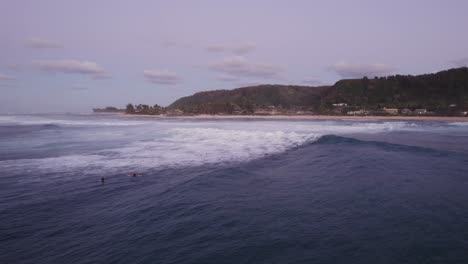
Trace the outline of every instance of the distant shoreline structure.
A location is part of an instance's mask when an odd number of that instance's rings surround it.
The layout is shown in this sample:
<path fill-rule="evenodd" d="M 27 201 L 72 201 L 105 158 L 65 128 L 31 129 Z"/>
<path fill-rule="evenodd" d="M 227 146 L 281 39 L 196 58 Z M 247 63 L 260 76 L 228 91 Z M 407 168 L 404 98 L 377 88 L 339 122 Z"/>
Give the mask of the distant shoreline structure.
<path fill-rule="evenodd" d="M 94 109 L 94 112 L 123 112 L 130 115 L 148 115 L 172 117 L 177 116 L 187 117 L 200 115 L 229 117 L 236 116 L 243 118 L 254 116 L 264 117 L 275 116 L 287 117 L 294 116 L 304 117 L 313 116 L 337 116 L 338 118 L 349 117 L 375 118 L 388 117 L 416 119 L 420 120 L 424 117 L 455 117 L 464 118 L 468 117 L 468 67 L 462 67 L 431 74 L 416 75 L 398 75 L 383 77 L 338 80 L 334 85 L 317 87 L 293 85 L 275 85 L 269 84 L 238 88 L 230 90 L 215 90 L 200 92 L 178 99 L 168 106 L 140 104 L 127 104 L 125 110 L 112 107 L 107 107 L 103 109 Z"/>
<path fill-rule="evenodd" d="M 154 115 L 132 114 L 120 114 L 121 117 L 137 117 L 163 119 L 195 119 L 193 120 L 202 119 L 217 119 L 260 120 L 336 120 L 399 120 L 426 121 L 437 121 L 460 122 L 468 122 L 468 117 L 433 116 L 368 116 L 326 115 L 209 115 L 205 114 L 195 115 Z"/>

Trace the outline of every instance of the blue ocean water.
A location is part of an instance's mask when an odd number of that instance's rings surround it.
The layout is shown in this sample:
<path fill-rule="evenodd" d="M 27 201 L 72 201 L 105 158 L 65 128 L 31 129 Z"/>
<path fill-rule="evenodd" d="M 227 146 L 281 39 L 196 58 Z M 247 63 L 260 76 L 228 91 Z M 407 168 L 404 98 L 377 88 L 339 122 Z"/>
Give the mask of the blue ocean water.
<path fill-rule="evenodd" d="M 222 120 L 128 118 L 110 115 L 10 115 L 0 117 L 0 263 L 468 263 L 468 123 L 400 121 Z"/>

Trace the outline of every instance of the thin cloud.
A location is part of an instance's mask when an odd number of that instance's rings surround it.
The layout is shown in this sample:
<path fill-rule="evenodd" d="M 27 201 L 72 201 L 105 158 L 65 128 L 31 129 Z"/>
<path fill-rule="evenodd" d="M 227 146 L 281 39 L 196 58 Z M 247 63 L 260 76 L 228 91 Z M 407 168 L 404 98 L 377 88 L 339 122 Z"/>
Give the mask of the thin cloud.
<path fill-rule="evenodd" d="M 206 47 L 205 50 L 209 52 L 225 52 L 229 49 L 225 46 L 221 45 L 210 45 Z"/>
<path fill-rule="evenodd" d="M 333 71 L 343 78 L 360 78 L 364 76 L 372 77 L 377 76 L 381 76 L 388 75 L 395 71 L 395 68 L 382 64 L 378 63 L 374 64 L 355 64 L 343 62 L 340 62 L 331 67 L 332 72 Z"/>
<path fill-rule="evenodd" d="M 457 67 L 468 67 L 468 58 L 464 58 L 460 59 L 452 61 L 453 62 L 451 63 Z"/>
<path fill-rule="evenodd" d="M 256 49 L 256 45 L 252 43 L 245 43 L 243 44 L 242 44 L 232 47 L 232 51 L 234 54 L 243 55 L 244 55 L 251 52 Z"/>
<path fill-rule="evenodd" d="M 24 70 L 24 69 L 28 67 L 27 66 L 19 64 L 10 64 L 6 66 L 6 69 L 10 70 L 8 71 L 20 72 Z"/>
<path fill-rule="evenodd" d="M 36 61 L 34 64 L 37 68 L 45 72 L 57 73 L 76 74 L 89 75 L 96 79 L 102 78 L 104 76 L 109 77 L 108 73 L 99 66 L 94 62 L 88 61 L 66 60 L 54 60 L 52 61 Z"/>
<path fill-rule="evenodd" d="M 4 81 L 5 80 L 14 80 L 14 78 L 8 75 L 0 73 L 0 80 Z"/>
<path fill-rule="evenodd" d="M 70 90 L 77 91 L 83 91 L 88 90 L 88 88 L 83 86 L 78 85 L 74 85 L 70 87 Z"/>
<path fill-rule="evenodd" d="M 38 49 L 50 49 L 63 48 L 63 45 L 60 44 L 56 42 L 49 40 L 37 38 L 31 38 L 27 40 L 26 45 L 31 48 Z"/>
<path fill-rule="evenodd" d="M 97 74 L 93 75 L 92 79 L 93 78 L 95 80 L 104 80 L 111 79 L 112 76 L 110 74 L 106 73 L 100 73 L 102 74 Z"/>
<path fill-rule="evenodd" d="M 16 88 L 19 87 L 15 84 L 9 83 L 0 83 L 0 88 Z"/>
<path fill-rule="evenodd" d="M 271 79 L 278 78 L 280 73 L 282 72 L 282 69 L 276 66 L 263 63 L 251 63 L 245 58 L 241 56 L 231 56 L 233 57 L 228 57 L 219 62 L 211 64 L 209 67 L 210 69 L 224 74 L 231 77 L 242 78 L 256 78 Z"/>
<path fill-rule="evenodd" d="M 232 44 L 215 44 L 206 46 L 205 49 L 206 51 L 216 53 L 232 53 L 238 55 L 244 55 L 255 50 L 256 46 L 254 43 L 246 42 L 248 43 Z"/>
<path fill-rule="evenodd" d="M 161 47 L 162 46 L 166 48 L 174 47 L 178 44 L 174 41 L 168 40 L 164 41 L 162 41 L 161 43 Z"/>
<path fill-rule="evenodd" d="M 145 70 L 144 69 L 143 74 L 147 81 L 157 84 L 173 85 L 177 84 L 181 82 L 181 78 L 175 73 L 166 70 L 162 70 L 150 69 L 149 70 Z"/>

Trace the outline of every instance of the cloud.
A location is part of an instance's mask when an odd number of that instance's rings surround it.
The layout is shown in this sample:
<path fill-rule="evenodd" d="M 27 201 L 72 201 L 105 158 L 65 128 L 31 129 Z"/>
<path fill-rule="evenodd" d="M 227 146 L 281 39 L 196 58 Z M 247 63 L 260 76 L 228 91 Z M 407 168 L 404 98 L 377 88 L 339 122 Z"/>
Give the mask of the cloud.
<path fill-rule="evenodd" d="M 209 45 L 205 47 L 206 51 L 216 53 L 232 53 L 238 55 L 244 55 L 255 50 L 256 46 L 256 45 L 250 42 L 245 42 L 247 43 L 233 44 L 219 44 Z"/>
<path fill-rule="evenodd" d="M 174 47 L 178 44 L 174 41 L 168 40 L 164 41 L 162 41 L 161 43 L 161 47 L 162 46 L 166 48 Z"/>
<path fill-rule="evenodd" d="M 220 45 L 210 45 L 206 47 L 206 51 L 211 52 L 225 52 L 229 50 L 226 46 Z"/>
<path fill-rule="evenodd" d="M 468 67 L 468 58 L 464 58 L 460 59 L 452 61 L 453 62 L 451 63 L 457 67 Z"/>
<path fill-rule="evenodd" d="M 34 63 L 36 67 L 43 71 L 47 72 L 58 73 L 76 74 L 91 75 L 95 79 L 101 79 L 104 77 L 110 77 L 109 74 L 94 62 L 88 61 L 66 60 L 55 60 L 53 61 L 37 61 Z"/>
<path fill-rule="evenodd" d="M 148 70 L 144 70 L 143 73 L 144 77 L 150 82 L 158 84 L 173 85 L 177 84 L 177 83 L 181 82 L 181 78 L 174 73 L 166 70 L 161 70 L 152 69 Z"/>
<path fill-rule="evenodd" d="M 232 51 L 234 54 L 243 55 L 244 55 L 255 50 L 256 46 L 255 44 L 251 43 L 245 43 L 243 44 L 242 44 L 232 47 Z"/>
<path fill-rule="evenodd" d="M 49 49 L 62 48 L 64 47 L 60 44 L 53 41 L 44 39 L 36 38 L 31 38 L 27 40 L 26 45 L 31 48 L 40 49 Z"/>
<path fill-rule="evenodd" d="M 227 75 L 227 76 L 239 78 L 244 78 L 248 77 L 269 79 L 278 78 L 282 70 L 281 68 L 271 65 L 263 63 L 252 63 L 248 61 L 242 56 L 232 56 L 228 57 L 217 63 L 212 64 L 208 67 L 213 70 Z"/>
<path fill-rule="evenodd" d="M 12 83 L 6 83 L 3 81 L 13 81 L 16 79 L 8 75 L 0 73 L 0 88 L 16 88 L 17 86 L 16 84 Z"/>
<path fill-rule="evenodd" d="M 93 75 L 93 77 L 91 77 L 95 80 L 102 80 L 111 79 L 112 76 L 110 74 L 106 73 L 102 73 L 98 74 Z"/>
<path fill-rule="evenodd" d="M 377 76 L 381 76 L 391 74 L 395 69 L 395 68 L 388 66 L 384 64 L 354 64 L 343 62 L 339 62 L 330 68 L 339 75 L 344 78 L 360 78 L 364 76 L 372 77 Z"/>
<path fill-rule="evenodd" d="M 16 88 L 19 87 L 15 84 L 7 83 L 0 83 L 0 88 Z"/>
<path fill-rule="evenodd" d="M 88 90 L 88 88 L 83 86 L 77 85 L 72 85 L 70 88 L 71 90 L 76 91 L 81 91 Z"/>
<path fill-rule="evenodd" d="M 6 80 L 14 80 L 14 78 L 10 76 L 3 74 L 0 73 L 0 80 L 3 80 L 1 81 Z"/>
<path fill-rule="evenodd" d="M 20 64 L 10 64 L 6 66 L 6 69 L 10 70 L 8 71 L 20 72 L 24 70 L 24 69 L 28 67 L 27 66 Z"/>

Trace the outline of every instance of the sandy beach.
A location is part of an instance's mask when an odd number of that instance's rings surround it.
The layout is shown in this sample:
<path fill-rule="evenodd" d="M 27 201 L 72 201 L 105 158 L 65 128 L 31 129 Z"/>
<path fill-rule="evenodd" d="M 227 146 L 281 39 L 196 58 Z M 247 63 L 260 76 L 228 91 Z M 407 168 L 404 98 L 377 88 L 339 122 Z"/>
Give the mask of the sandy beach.
<path fill-rule="evenodd" d="M 167 119 L 167 118 L 174 119 L 255 119 L 262 120 L 266 119 L 277 120 L 404 120 L 427 121 L 435 121 L 458 122 L 468 122 L 468 117 L 453 117 L 431 116 L 337 116 L 315 115 L 245 115 L 208 115 L 204 114 L 200 115 L 183 115 L 179 116 L 157 115 L 149 115 L 127 114 L 121 114 L 121 116 L 130 117 L 162 118 Z"/>

